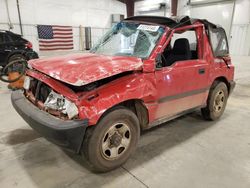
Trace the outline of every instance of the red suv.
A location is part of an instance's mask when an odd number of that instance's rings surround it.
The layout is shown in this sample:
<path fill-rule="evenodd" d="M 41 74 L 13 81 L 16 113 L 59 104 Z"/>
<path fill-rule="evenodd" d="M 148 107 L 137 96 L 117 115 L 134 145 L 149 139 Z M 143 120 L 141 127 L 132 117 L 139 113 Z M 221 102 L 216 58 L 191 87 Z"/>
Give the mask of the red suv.
<path fill-rule="evenodd" d="M 12 102 L 14 107 L 30 126 L 56 144 L 72 150 L 77 153 L 84 154 L 91 164 L 94 170 L 103 172 L 116 168 L 125 162 L 136 148 L 141 131 L 162 123 L 197 109 L 201 109 L 202 114 L 206 120 L 216 120 L 222 115 L 225 109 L 228 97 L 235 85 L 234 78 L 234 67 L 229 56 L 228 43 L 224 29 L 205 20 L 193 19 L 188 17 L 176 18 L 145 16 L 134 16 L 126 19 L 112 27 L 98 42 L 89 53 L 63 56 L 45 59 L 31 60 L 29 62 L 23 91 L 16 91 L 12 93 Z"/>

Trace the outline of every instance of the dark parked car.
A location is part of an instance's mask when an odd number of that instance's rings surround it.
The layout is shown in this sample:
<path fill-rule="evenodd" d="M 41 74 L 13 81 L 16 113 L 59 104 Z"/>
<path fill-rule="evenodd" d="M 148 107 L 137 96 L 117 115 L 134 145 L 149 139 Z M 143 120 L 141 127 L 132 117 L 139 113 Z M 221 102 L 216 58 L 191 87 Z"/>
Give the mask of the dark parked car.
<path fill-rule="evenodd" d="M 38 54 L 32 49 L 32 43 L 22 37 L 21 35 L 13 33 L 13 32 L 2 30 L 0 30 L 0 66 L 4 66 L 3 67 L 9 63 L 10 61 L 15 60 L 18 58 L 24 59 L 27 60 L 38 58 Z"/>

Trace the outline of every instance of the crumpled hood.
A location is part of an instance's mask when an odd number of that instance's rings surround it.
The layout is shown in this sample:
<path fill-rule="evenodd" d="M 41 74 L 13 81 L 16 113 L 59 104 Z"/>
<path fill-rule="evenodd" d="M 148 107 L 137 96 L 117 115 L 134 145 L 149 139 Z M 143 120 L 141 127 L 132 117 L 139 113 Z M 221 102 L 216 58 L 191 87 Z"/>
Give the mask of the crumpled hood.
<path fill-rule="evenodd" d="M 84 54 L 79 54 L 63 56 L 50 58 L 29 60 L 29 63 L 33 68 L 58 80 L 76 86 L 82 86 L 95 81 L 115 75 L 124 72 L 136 70 L 142 70 L 142 62 L 140 58 L 131 57 L 111 56 L 106 56 L 97 54 L 87 53 Z"/>

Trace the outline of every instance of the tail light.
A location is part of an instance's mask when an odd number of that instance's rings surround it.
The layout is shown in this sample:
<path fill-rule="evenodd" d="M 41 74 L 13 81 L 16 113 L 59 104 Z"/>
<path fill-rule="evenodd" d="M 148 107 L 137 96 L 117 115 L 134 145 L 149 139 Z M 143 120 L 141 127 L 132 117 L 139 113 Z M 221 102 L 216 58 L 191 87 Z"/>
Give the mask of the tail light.
<path fill-rule="evenodd" d="M 25 44 L 26 48 L 32 49 L 33 46 L 31 42 L 29 42 Z"/>

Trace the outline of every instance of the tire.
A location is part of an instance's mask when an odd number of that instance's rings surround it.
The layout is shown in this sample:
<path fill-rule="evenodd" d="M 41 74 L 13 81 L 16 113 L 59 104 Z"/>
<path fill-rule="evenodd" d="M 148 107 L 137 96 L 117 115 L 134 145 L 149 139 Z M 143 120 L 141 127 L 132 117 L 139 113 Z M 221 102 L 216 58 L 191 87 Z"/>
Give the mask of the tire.
<path fill-rule="evenodd" d="M 128 109 L 124 107 L 119 107 L 110 112 L 103 117 L 97 125 L 88 129 L 83 143 L 82 152 L 87 160 L 88 160 L 93 171 L 100 172 L 106 172 L 114 169 L 120 166 L 125 163 L 131 154 L 135 151 L 139 138 L 140 134 L 140 130 L 139 121 L 137 117 L 133 112 Z"/>
<path fill-rule="evenodd" d="M 201 109 L 202 115 L 204 119 L 209 120 L 216 120 L 220 118 L 224 112 L 227 103 L 228 95 L 228 89 L 225 83 L 223 82 L 215 82 L 212 86 L 209 92 L 209 95 L 207 101 L 207 105 L 206 107 Z"/>
<path fill-rule="evenodd" d="M 6 66 L 10 65 L 14 60 L 15 61 L 19 61 L 18 60 L 22 61 L 27 62 L 26 58 L 21 54 L 15 54 L 11 56 L 10 56 L 8 60 L 8 64 Z M 11 66 L 9 66 L 8 70 L 6 71 L 9 72 L 10 72 L 16 69 L 19 70 L 21 70 L 23 65 L 23 64 L 20 63 L 20 64 L 19 68 L 17 63 L 15 63 Z M 27 66 L 27 65 L 28 64 L 24 65 Z M 20 73 L 22 73 L 21 71 Z"/>
<path fill-rule="evenodd" d="M 21 60 L 25 60 L 26 62 L 26 58 L 21 54 L 15 54 L 11 56 L 10 56 L 8 60 L 8 64 L 9 63 L 12 61 L 20 59 Z"/>
<path fill-rule="evenodd" d="M 1 70 L 0 75 L 0 80 L 4 82 L 11 83 L 18 81 L 25 73 L 27 65 L 27 62 L 24 56 L 20 54 L 14 54 L 16 55 L 12 55 L 8 60 L 8 64 Z M 16 78 L 12 80 L 9 80 L 9 78 L 6 78 L 10 72 L 19 72 L 20 75 Z"/>

